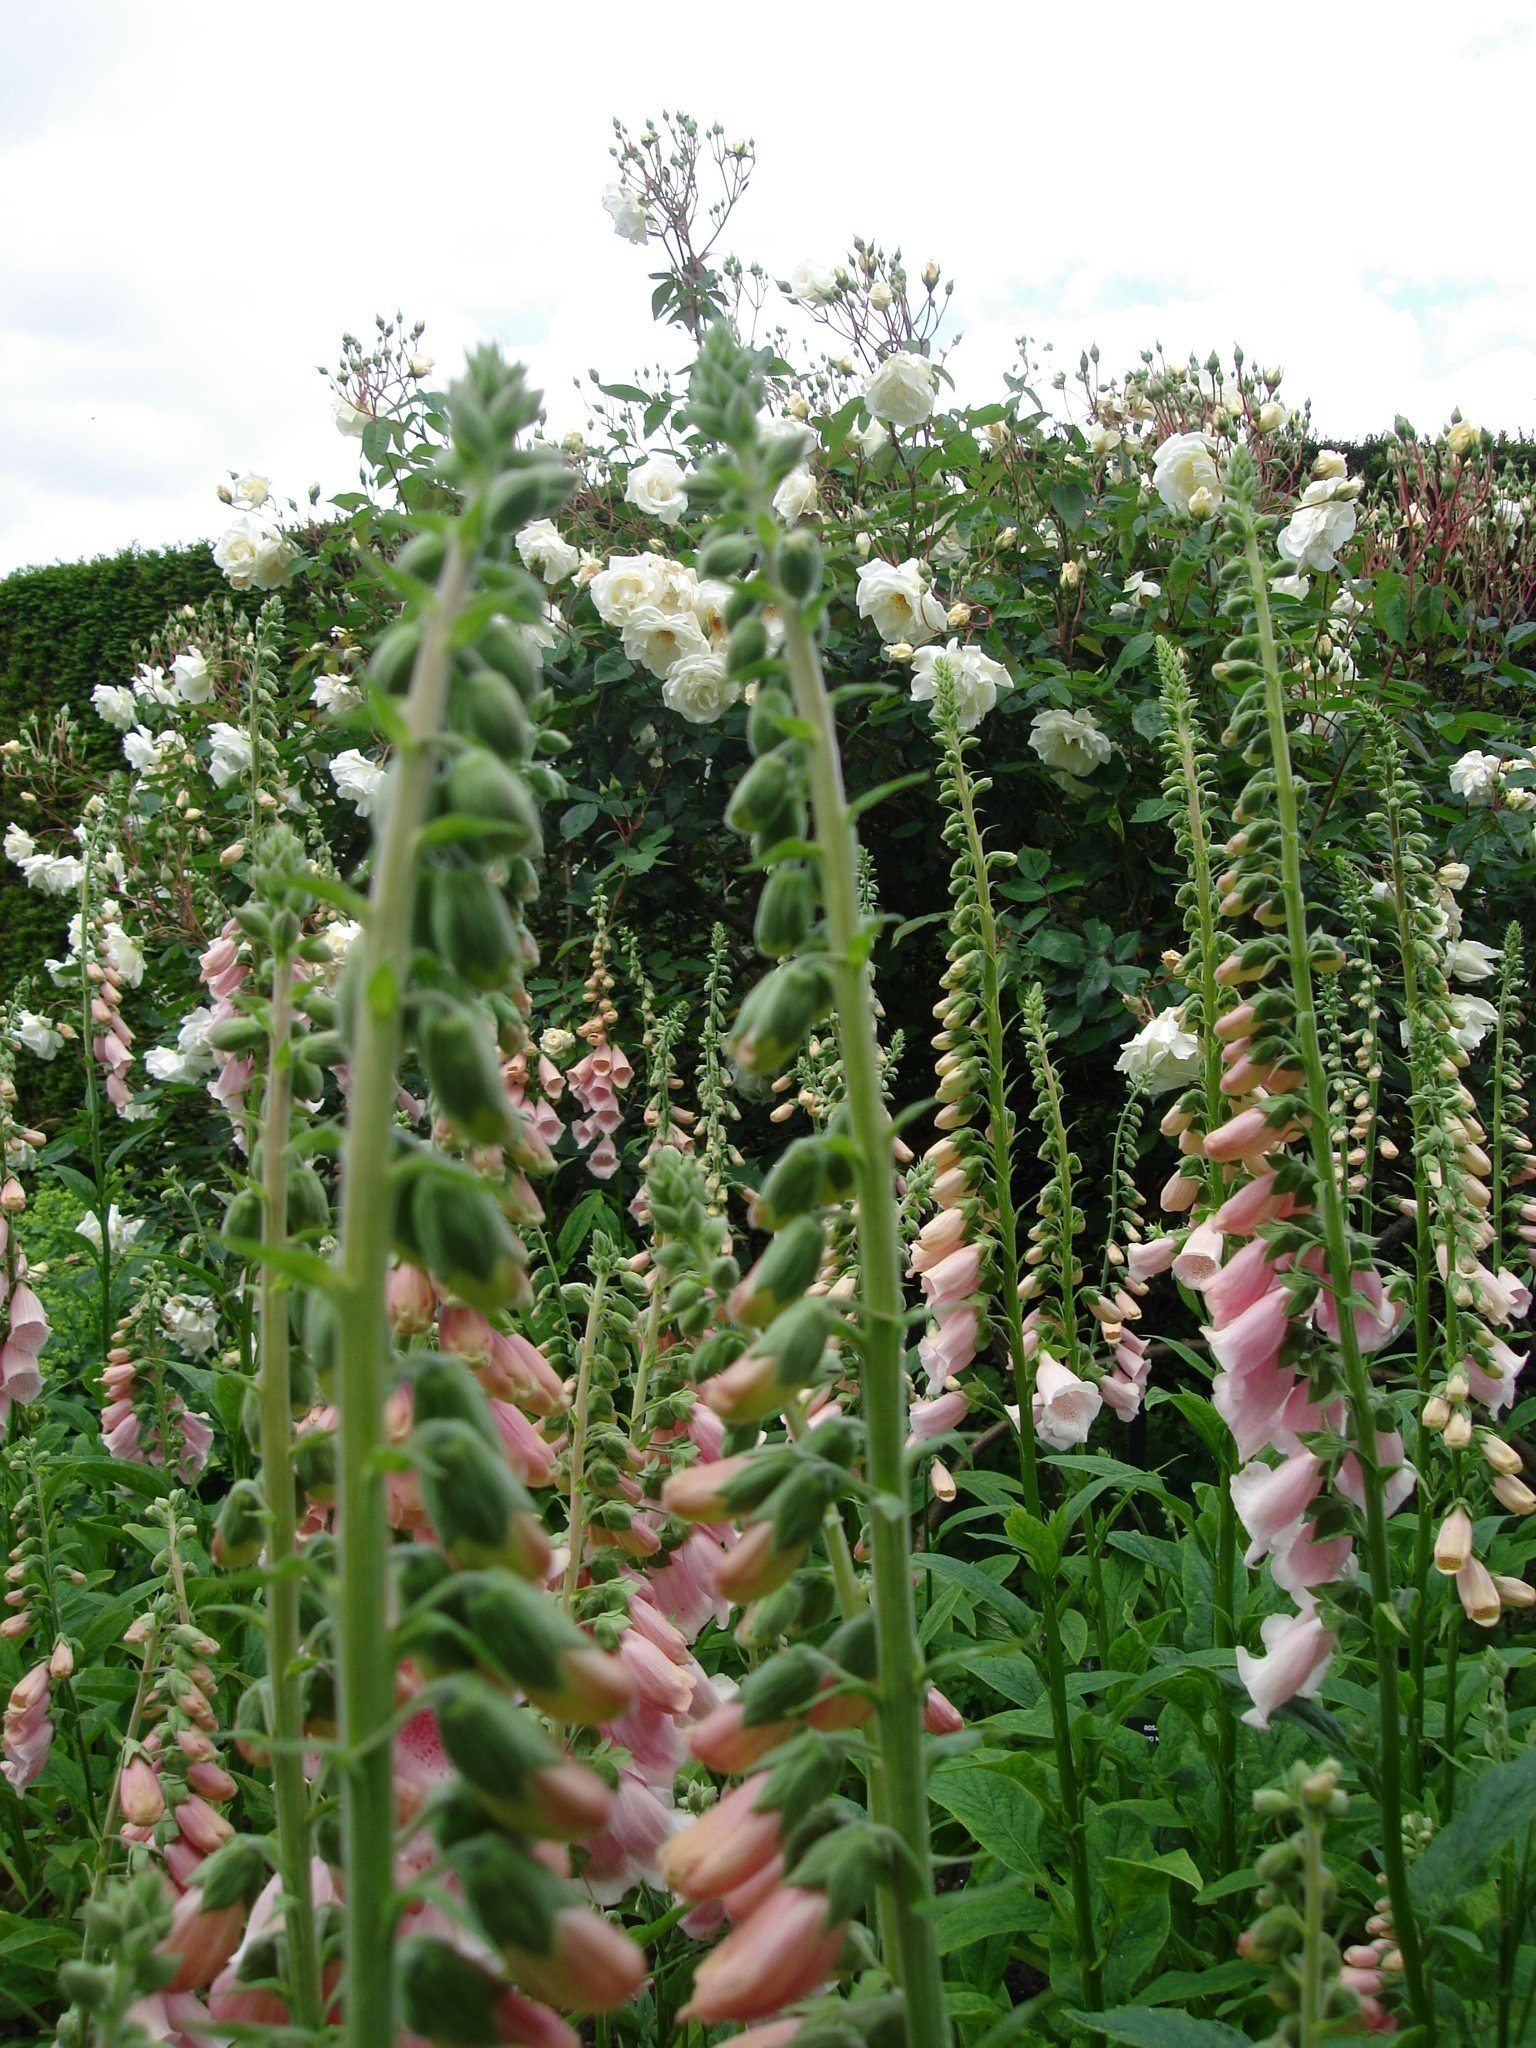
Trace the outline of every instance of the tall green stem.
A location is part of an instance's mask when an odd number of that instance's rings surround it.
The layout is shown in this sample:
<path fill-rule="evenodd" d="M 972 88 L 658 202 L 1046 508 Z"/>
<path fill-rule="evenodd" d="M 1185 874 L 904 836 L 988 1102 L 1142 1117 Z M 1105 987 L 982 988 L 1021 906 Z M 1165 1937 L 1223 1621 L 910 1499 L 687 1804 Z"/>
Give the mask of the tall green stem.
<path fill-rule="evenodd" d="M 1324 1989 L 1324 1906 L 1327 1876 L 1323 1859 L 1323 1821 L 1319 1812 L 1309 1806 L 1304 1816 L 1303 1907 L 1304 1928 L 1301 1974 L 1298 2048 L 1318 2048 L 1324 2037 L 1325 2002 Z"/>
<path fill-rule="evenodd" d="M 1036 1367 L 1024 1339 L 1022 1304 L 1019 1297 L 1018 1222 L 1012 1189 L 1012 1115 L 1008 1104 L 999 971 L 1000 948 L 989 883 L 985 850 L 975 812 L 974 795 L 956 734 L 951 739 L 949 764 L 963 823 L 976 891 L 982 962 L 988 1128 L 996 1220 L 1001 1305 L 1019 1418 L 1019 1455 L 1026 1507 L 1031 1515 L 1042 1520 L 1041 1490 L 1032 1417 Z M 1073 1906 L 1074 1944 L 1085 2000 L 1096 2009 L 1102 2001 L 1082 1790 L 1073 1742 L 1056 1574 L 1047 1572 L 1036 1575 L 1053 1740 L 1067 1844 Z"/>
<path fill-rule="evenodd" d="M 862 1381 L 871 1503 L 871 1549 L 879 1663 L 878 1733 L 889 1823 L 903 1845 L 903 1865 L 893 1878 L 900 1957 L 892 1958 L 903 1991 L 909 2039 L 925 2048 L 946 2048 L 951 2039 L 933 1922 L 924 1910 L 933 1889 L 922 1715 L 925 1682 L 916 1628 L 905 1450 L 907 1423 L 902 1358 L 903 1317 L 902 1258 L 893 1176 L 891 1125 L 880 1088 L 876 1035 L 864 933 L 858 903 L 855 830 L 845 794 L 835 726 L 818 656 L 798 607 L 785 606 L 786 648 L 797 713 L 811 731 L 807 750 L 838 1031 L 851 1133 L 857 1154 L 858 1231 L 862 1280 Z"/>
<path fill-rule="evenodd" d="M 101 1099 L 93 1047 L 97 1026 L 91 1010 L 96 986 L 89 974 L 93 871 L 92 851 L 88 842 L 83 866 L 80 905 L 80 956 L 82 983 L 82 1026 L 88 1126 L 100 1243 L 98 1250 L 99 1282 L 99 1324 L 101 1363 L 104 1368 L 112 1345 L 110 1201 L 104 1158 Z"/>
<path fill-rule="evenodd" d="M 388 1209 L 394 1099 L 402 1026 L 402 985 L 407 957 L 416 836 L 426 817 L 434 764 L 433 743 L 441 726 L 451 669 L 450 630 L 469 588 L 471 563 L 458 539 L 453 539 L 423 634 L 403 715 L 407 735 L 394 766 L 363 939 L 363 969 L 353 1032 L 350 1104 L 343 1161 L 337 1381 L 339 1424 L 337 1646 L 347 1888 L 345 1923 L 347 1985 L 345 2037 L 348 2048 L 378 2048 L 393 2038 L 393 1814 L 391 1741 L 394 1672 L 387 1617 L 389 1534 L 382 1449 L 391 1337 L 384 1304 L 390 1239 Z"/>
<path fill-rule="evenodd" d="M 290 2004 L 294 2024 L 303 2032 L 317 2029 L 321 2019 L 319 1954 L 310 1880 L 310 1845 L 303 1754 L 303 1713 L 298 1663 L 300 1636 L 295 1490 L 291 1455 L 292 1437 L 288 1291 L 274 1263 L 263 1262 L 260 1280 L 260 1456 L 268 1522 L 265 1630 L 271 1702 L 272 1757 L 278 1865 L 285 1900 Z M 284 1246 L 287 1236 L 287 1160 L 292 1102 L 290 1051 L 292 963 L 286 951 L 274 960 L 263 1127 L 264 1246 L 271 1251 Z"/>
<path fill-rule="evenodd" d="M 585 1540 L 586 1507 L 584 1481 L 584 1467 L 590 1403 L 591 1376 L 608 1277 L 606 1266 L 594 1275 L 580 1353 L 578 1376 L 570 1436 L 568 1514 L 568 1555 L 563 1588 L 563 1604 L 569 1612 L 578 1587 Z"/>
<path fill-rule="evenodd" d="M 1309 1128 L 1330 1285 L 1336 1299 L 1349 1416 L 1365 1499 L 1366 1551 L 1380 1707 L 1380 1758 L 1381 1853 L 1392 1907 L 1394 1936 L 1403 1959 L 1405 1983 L 1413 2013 L 1432 2041 L 1434 2022 L 1415 1908 L 1409 1893 L 1403 1843 L 1403 1728 L 1400 1698 L 1397 1619 L 1392 1604 L 1392 1576 L 1384 1493 L 1370 1383 L 1351 1308 L 1354 1286 L 1347 1220 L 1332 1153 L 1328 1088 L 1313 993 L 1308 926 L 1300 856 L 1299 794 L 1290 762 L 1284 692 L 1265 578 L 1256 537 L 1250 532 L 1245 549 L 1262 657 L 1267 721 L 1281 839 L 1281 875 L 1299 1049 L 1306 1078 Z"/>

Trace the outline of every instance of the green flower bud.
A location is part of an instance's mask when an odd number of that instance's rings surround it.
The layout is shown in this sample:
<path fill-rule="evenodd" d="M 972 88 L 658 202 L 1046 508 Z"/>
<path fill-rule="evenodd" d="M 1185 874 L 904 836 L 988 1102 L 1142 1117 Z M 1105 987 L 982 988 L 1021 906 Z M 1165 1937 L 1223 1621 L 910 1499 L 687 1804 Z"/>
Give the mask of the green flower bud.
<path fill-rule="evenodd" d="M 442 784 L 442 805 L 447 814 L 474 820 L 480 828 L 474 838 L 501 851 L 539 856 L 542 850 L 542 830 L 536 804 L 525 780 L 481 746 L 463 751 L 452 764 Z"/>
<path fill-rule="evenodd" d="M 508 679 L 488 666 L 457 676 L 453 684 L 449 702 L 449 722 L 454 731 L 484 746 L 506 763 L 527 760 L 532 748 L 532 726 L 522 697 Z"/>
<path fill-rule="evenodd" d="M 437 1535 L 450 1555 L 464 1567 L 503 1566 L 530 1578 L 540 1578 L 549 1561 L 549 1543 L 528 1496 L 499 1453 L 467 1423 L 458 1419 L 426 1421 L 412 1433 L 422 1499 Z"/>
<path fill-rule="evenodd" d="M 753 934 L 759 951 L 769 958 L 786 959 L 798 950 L 810 933 L 817 905 L 816 884 L 808 868 L 797 862 L 786 862 L 769 873 L 760 899 Z"/>
<path fill-rule="evenodd" d="M 489 1145 L 504 1142 L 512 1133 L 512 1116 L 500 1064 L 489 1033 L 480 1017 L 466 1006 L 433 1005 L 420 1031 L 420 1049 L 429 1082 L 443 1114 L 459 1133 L 471 1143 Z"/>
<path fill-rule="evenodd" d="M 506 1990 L 504 1981 L 445 1942 L 427 1937 L 413 1936 L 400 1943 L 396 1962 L 403 2018 L 407 2029 L 431 2042 L 434 2048 L 483 2048 L 499 2039 L 496 2009 Z"/>
<path fill-rule="evenodd" d="M 221 1506 L 211 1547 L 214 1561 L 224 1569 L 241 1570 L 256 1562 L 264 1545 L 266 1534 L 265 1505 L 260 1488 L 254 1480 L 244 1479 L 234 1483 Z"/>

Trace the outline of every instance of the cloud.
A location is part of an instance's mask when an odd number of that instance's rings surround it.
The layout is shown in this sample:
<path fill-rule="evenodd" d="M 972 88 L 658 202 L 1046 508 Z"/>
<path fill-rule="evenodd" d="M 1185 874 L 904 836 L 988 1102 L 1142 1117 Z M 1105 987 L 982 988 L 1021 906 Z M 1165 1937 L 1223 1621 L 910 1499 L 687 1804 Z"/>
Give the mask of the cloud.
<path fill-rule="evenodd" d="M 1159 340 L 1173 353 L 1243 345 L 1288 367 L 1286 391 L 1341 437 L 1385 426 L 1399 410 L 1430 427 L 1459 405 L 1493 427 L 1531 420 L 1536 389 L 1536 304 L 1524 278 L 1522 126 L 1533 66 L 1520 5 L 1486 5 L 1475 37 L 1440 17 L 1413 35 L 1379 5 L 1296 0 L 1283 16 L 1170 0 L 1157 13 L 1109 0 L 1086 36 L 1079 18 L 1008 16 L 978 0 L 956 0 L 938 17 L 888 4 L 880 18 L 786 9 L 770 20 L 683 0 L 652 21 L 607 0 L 567 13 L 444 0 L 430 11 L 385 0 L 347 11 L 283 0 L 245 11 L 158 0 L 60 0 L 7 19 L 0 75 L 0 443 L 7 451 L 0 566 L 213 535 L 224 519 L 213 486 L 232 469 L 259 468 L 284 495 L 353 482 L 356 448 L 335 436 L 317 364 L 334 362 L 342 329 L 366 332 L 377 309 L 423 317 L 440 368 L 485 336 L 527 355 L 560 427 L 584 423 L 573 378 L 686 360 L 683 340 L 648 321 L 654 254 L 617 240 L 598 200 L 611 175 L 609 118 L 683 107 L 758 141 L 759 173 L 731 235 L 777 277 L 803 256 L 835 261 L 857 231 L 957 277 L 952 326 L 966 333 L 953 365 L 963 395 L 989 396 L 1026 332 L 1071 364 L 1096 339 L 1108 369 Z"/>

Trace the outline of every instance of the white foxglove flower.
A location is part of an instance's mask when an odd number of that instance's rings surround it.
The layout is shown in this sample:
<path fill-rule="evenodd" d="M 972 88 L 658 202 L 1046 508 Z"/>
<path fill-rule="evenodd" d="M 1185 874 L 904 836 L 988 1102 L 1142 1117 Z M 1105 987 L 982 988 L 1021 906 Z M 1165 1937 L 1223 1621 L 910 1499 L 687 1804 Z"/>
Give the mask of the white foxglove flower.
<path fill-rule="evenodd" d="M 36 1057 L 45 1061 L 51 1060 L 65 1043 L 62 1036 L 42 1015 L 23 1008 L 16 1014 L 16 1035 L 21 1046 Z"/>
<path fill-rule="evenodd" d="M 162 1313 L 166 1328 L 183 1350 L 193 1357 L 204 1357 L 211 1349 L 217 1337 L 218 1327 L 217 1309 L 211 1297 L 174 1295 L 165 1302 Z"/>
<path fill-rule="evenodd" d="M 111 1256 L 117 1260 L 137 1240 L 145 1226 L 144 1219 L 124 1217 L 116 1204 L 111 1204 L 108 1211 L 107 1238 Z M 76 1225 L 76 1232 L 99 1252 L 102 1244 L 102 1233 L 100 1217 L 95 1211 L 88 1211 Z"/>
<path fill-rule="evenodd" d="M 34 839 L 14 822 L 6 827 L 3 843 L 3 850 L 7 860 L 19 865 L 35 855 L 36 848 Z"/>
<path fill-rule="evenodd" d="M 1497 970 L 1501 955 L 1500 950 L 1474 940 L 1463 939 L 1458 941 L 1452 949 L 1446 964 L 1446 972 L 1449 977 L 1464 982 L 1474 982 L 1491 978 Z"/>

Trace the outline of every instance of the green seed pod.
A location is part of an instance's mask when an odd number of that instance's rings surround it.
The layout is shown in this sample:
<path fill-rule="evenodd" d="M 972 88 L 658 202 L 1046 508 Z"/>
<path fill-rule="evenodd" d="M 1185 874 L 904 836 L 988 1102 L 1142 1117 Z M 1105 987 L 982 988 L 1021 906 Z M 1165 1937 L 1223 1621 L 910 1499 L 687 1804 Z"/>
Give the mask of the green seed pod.
<path fill-rule="evenodd" d="M 825 1236 L 820 1221 L 811 1216 L 800 1216 L 779 1231 L 730 1296 L 727 1308 L 736 1319 L 765 1332 L 793 1304 L 798 1304 L 818 1272 L 825 1247 Z M 814 1301 L 810 1319 L 804 1328 L 785 1326 L 771 1346 L 773 1356 L 799 1359 L 801 1347 L 812 1342 L 817 1309 L 821 1315 L 821 1343 L 825 1342 L 831 1312 L 819 1298 Z"/>
<path fill-rule="evenodd" d="M 485 1834 L 456 1846 L 452 1853 L 452 1864 L 476 1920 L 493 1947 L 503 1952 L 549 1958 L 556 1944 L 556 1915 L 567 1902 L 566 1890 L 553 1875 L 508 1836 Z"/>
<path fill-rule="evenodd" d="M 507 1989 L 503 1980 L 442 1940 L 413 1935 L 398 1945 L 396 1964 L 402 2013 L 406 2028 L 431 2042 L 434 2048 L 483 2048 L 501 2038 L 496 2010 Z"/>
<path fill-rule="evenodd" d="M 759 609 L 760 599 L 749 588 L 737 588 L 727 601 L 723 613 L 724 621 L 728 629 L 733 629 L 745 619 L 753 615 Z"/>
<path fill-rule="evenodd" d="M 373 681 L 388 695 L 404 695 L 409 687 L 421 636 L 421 625 L 415 621 L 403 621 L 390 627 L 374 646 L 368 664 L 368 671 Z"/>
<path fill-rule="evenodd" d="M 820 1667 L 814 1654 L 803 1645 L 783 1650 L 753 1672 L 742 1683 L 739 1696 L 745 1728 L 766 1725 L 802 1714 L 814 1701 L 820 1684 Z"/>
<path fill-rule="evenodd" d="M 790 747 L 785 745 L 759 757 L 748 770 L 726 806 L 725 823 L 730 830 L 745 836 L 774 829 L 784 814 L 794 786 L 796 762 Z"/>
<path fill-rule="evenodd" d="M 764 682 L 760 686 L 748 713 L 747 734 L 749 747 L 754 757 L 762 756 L 781 744 L 785 736 L 780 722 L 794 715 L 792 702 L 787 692 L 776 683 Z"/>
<path fill-rule="evenodd" d="M 702 577 L 725 578 L 743 575 L 750 569 L 756 550 L 754 542 L 745 535 L 727 531 L 717 533 L 705 540 L 697 559 L 698 572 Z"/>
<path fill-rule="evenodd" d="M 443 1286 L 483 1312 L 526 1304 L 530 1297 L 523 1246 L 512 1231 L 490 1191 L 468 1175 L 449 1177 L 434 1173 L 431 1186 L 420 1188 L 410 1206 L 410 1217 L 420 1248 L 412 1262 L 427 1265 Z"/>
<path fill-rule="evenodd" d="M 236 1836 L 226 1842 L 203 1861 L 196 1873 L 204 1911 L 216 1911 L 235 1904 L 251 1905 L 270 1875 L 264 1855 L 255 1840 L 248 1836 Z"/>
<path fill-rule="evenodd" d="M 487 489 L 484 500 L 487 528 L 494 533 L 507 533 L 548 512 L 564 501 L 570 490 L 568 473 L 551 465 L 540 464 L 506 471 L 494 479 Z"/>
<path fill-rule="evenodd" d="M 412 1356 L 413 1419 L 417 1426 L 433 1420 L 456 1420 L 465 1423 L 494 1448 L 500 1448 L 501 1440 L 481 1386 L 461 1360 L 438 1353 L 419 1353 Z"/>
<path fill-rule="evenodd" d="M 455 679 L 449 700 L 449 721 L 453 731 L 488 748 L 504 762 L 526 761 L 532 750 L 532 726 L 522 696 L 506 678 L 490 667 L 479 667 Z"/>
<path fill-rule="evenodd" d="M 805 603 L 814 597 L 821 588 L 823 568 L 821 550 L 815 535 L 803 529 L 783 535 L 778 546 L 775 565 L 779 582 L 787 595 L 798 603 Z"/>
<path fill-rule="evenodd" d="M 485 663 L 508 679 L 526 703 L 531 701 L 541 688 L 539 669 L 525 643 L 507 618 L 497 615 L 483 628 L 475 643 L 475 651 Z"/>
<path fill-rule="evenodd" d="M 472 747 L 457 756 L 442 783 L 442 807 L 450 814 L 474 819 L 482 825 L 481 842 L 506 852 L 528 854 L 536 859 L 542 851 L 542 833 L 538 810 L 526 781 L 482 747 Z"/>
<path fill-rule="evenodd" d="M 754 936 L 759 951 L 769 958 L 785 959 L 798 950 L 810 933 L 817 905 L 816 886 L 809 869 L 797 862 L 787 862 L 772 870 L 765 882 L 754 925 Z"/>
<path fill-rule="evenodd" d="M 414 1429 L 412 1440 L 422 1499 L 439 1539 L 456 1563 L 468 1568 L 502 1566 L 530 1578 L 539 1578 L 549 1558 L 549 1545 L 529 1497 L 500 1454 L 467 1423 L 459 1420 L 432 1420 Z"/>
<path fill-rule="evenodd" d="M 298 1485 L 309 1499 L 323 1505 L 334 1502 L 336 1486 L 336 1450 L 334 1437 L 330 1431 L 310 1431 L 296 1439 L 293 1452 L 293 1465 Z"/>
<path fill-rule="evenodd" d="M 245 1479 L 234 1482 L 221 1506 L 211 1546 L 214 1561 L 224 1569 L 241 1570 L 255 1563 L 261 1553 L 266 1537 L 265 1505 L 260 1488 L 253 1479 Z"/>
<path fill-rule="evenodd" d="M 820 960 L 797 959 L 775 969 L 751 990 L 742 1005 L 726 1046 L 729 1055 L 744 1072 L 762 1076 L 772 1075 L 781 1070 L 800 1048 L 810 1030 L 832 1007 L 832 985 L 829 971 Z"/>
<path fill-rule="evenodd" d="M 442 866 L 429 869 L 429 922 L 432 945 L 450 968 L 473 986 L 482 989 L 505 989 L 513 971 L 516 944 L 515 923 L 502 893 L 482 867 Z"/>
<path fill-rule="evenodd" d="M 221 1227 L 221 1236 L 226 1243 L 238 1240 L 255 1241 L 261 1239 L 263 1223 L 263 1204 L 260 1194 L 254 1189 L 245 1189 L 236 1194 L 228 1205 Z"/>
<path fill-rule="evenodd" d="M 427 1076 L 441 1111 L 462 1137 L 474 1144 L 489 1145 L 503 1142 L 512 1134 L 512 1119 L 504 1080 L 491 1036 L 480 1016 L 465 1006 L 434 1005 L 424 1020 L 419 1036 L 420 1051 Z"/>
<path fill-rule="evenodd" d="M 299 1235 L 307 1232 L 322 1233 L 330 1228 L 331 1214 L 328 1193 L 322 1180 L 314 1167 L 302 1161 L 289 1167 L 286 1177 L 286 1204 L 289 1235 Z"/>
<path fill-rule="evenodd" d="M 774 1494 L 769 1509 L 776 1549 L 790 1549 L 808 1545 L 822 1526 L 826 1509 L 836 1497 L 846 1476 L 820 1459 L 802 1458 L 797 1468 Z"/>
<path fill-rule="evenodd" d="M 416 535 L 395 556 L 394 566 L 424 582 L 435 582 L 441 573 L 447 558 L 447 541 L 439 532 L 424 532 Z"/>
<path fill-rule="evenodd" d="M 211 1050 L 231 1055 L 243 1055 L 253 1053 L 264 1048 L 267 1042 L 267 1030 L 255 1017 L 237 1016 L 223 1020 L 208 1031 L 207 1042 Z"/>
<path fill-rule="evenodd" d="M 768 651 L 768 640 L 766 628 L 759 616 L 755 614 L 744 619 L 731 630 L 726 651 L 726 667 L 731 675 L 738 676 L 750 670 L 766 658 Z"/>

